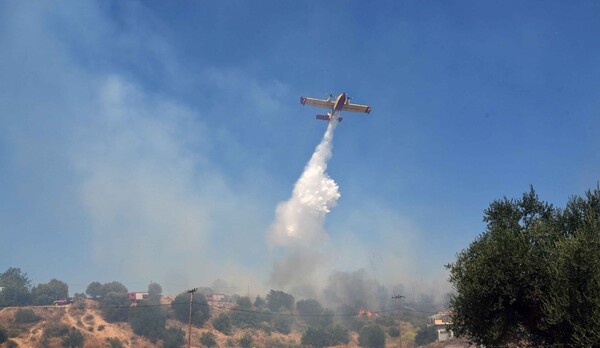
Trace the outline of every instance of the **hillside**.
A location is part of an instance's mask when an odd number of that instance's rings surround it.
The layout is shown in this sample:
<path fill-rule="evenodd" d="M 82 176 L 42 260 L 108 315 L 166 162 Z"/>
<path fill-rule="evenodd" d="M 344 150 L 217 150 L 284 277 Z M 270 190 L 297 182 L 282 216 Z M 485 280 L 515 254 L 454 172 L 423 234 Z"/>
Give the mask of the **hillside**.
<path fill-rule="evenodd" d="M 87 299 L 85 303 L 85 308 L 79 309 L 71 305 L 30 307 L 24 310 L 16 308 L 6 308 L 0 311 L 0 325 L 6 328 L 10 339 L 20 347 L 63 347 L 63 337 L 78 332 L 82 334 L 85 347 L 164 347 L 163 340 L 153 342 L 134 333 L 130 324 L 125 322 L 111 323 L 103 319 L 101 312 L 96 301 Z M 279 333 L 274 330 L 268 330 L 252 328 L 245 329 L 233 328 L 229 335 L 225 335 L 213 328 L 211 320 L 200 327 L 192 327 L 192 347 L 203 347 L 199 340 L 202 335 L 208 332 L 213 333 L 217 347 L 239 347 L 243 337 L 247 336 L 251 337 L 253 347 L 300 347 L 302 334 L 306 328 L 300 320 L 294 324 L 291 332 L 287 335 Z M 416 330 L 411 324 L 403 322 L 401 326 L 403 331 L 403 347 L 414 347 L 414 339 Z M 171 312 L 166 324 L 166 328 L 180 328 L 187 333 L 187 325 L 174 319 Z M 358 333 L 350 331 L 350 341 L 346 344 L 337 347 L 358 347 Z M 226 304 L 213 307 L 212 319 L 217 318 L 221 313 L 230 311 Z M 386 332 L 386 347 L 399 347 L 399 338 L 392 338 Z M 16 319 L 17 311 L 35 313 L 34 318 Z M 445 345 L 440 342 L 431 346 L 440 347 L 449 346 L 464 347 L 464 342 L 453 342 Z M 162 299 L 167 308 L 172 298 L 166 297 Z M 7 342 L 2 346 L 10 346 Z M 187 335 L 184 342 L 187 344 Z"/>

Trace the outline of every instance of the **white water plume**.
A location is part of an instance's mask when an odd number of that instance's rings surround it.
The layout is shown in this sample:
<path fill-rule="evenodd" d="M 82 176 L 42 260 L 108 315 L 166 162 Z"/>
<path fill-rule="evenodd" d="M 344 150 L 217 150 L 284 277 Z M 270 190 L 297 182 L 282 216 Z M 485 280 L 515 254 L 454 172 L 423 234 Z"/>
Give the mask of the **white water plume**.
<path fill-rule="evenodd" d="M 330 122 L 321 142 L 316 148 L 312 156 L 294 187 L 292 197 L 288 200 L 279 204 L 276 209 L 276 218 L 269 231 L 269 240 L 271 245 L 304 247 L 320 245 L 327 240 L 327 235 L 323 227 L 323 222 L 326 215 L 336 204 L 340 196 L 338 186 L 332 178 L 328 176 L 326 172 L 328 160 L 331 158 L 332 140 L 337 121 Z"/>
<path fill-rule="evenodd" d="M 268 236 L 270 246 L 280 246 L 287 247 L 286 254 L 274 263 L 271 280 L 274 285 L 282 287 L 291 287 L 305 294 L 311 294 L 312 283 L 309 279 L 315 272 L 324 259 L 321 253 L 321 248 L 327 240 L 328 236 L 323 226 L 325 216 L 336 204 L 340 196 L 338 186 L 332 178 L 326 174 L 327 163 L 331 156 L 333 133 L 336 127 L 337 120 L 329 124 L 321 142 L 316 148 L 299 179 L 295 184 L 291 198 L 277 205 L 275 220 L 270 228 Z"/>

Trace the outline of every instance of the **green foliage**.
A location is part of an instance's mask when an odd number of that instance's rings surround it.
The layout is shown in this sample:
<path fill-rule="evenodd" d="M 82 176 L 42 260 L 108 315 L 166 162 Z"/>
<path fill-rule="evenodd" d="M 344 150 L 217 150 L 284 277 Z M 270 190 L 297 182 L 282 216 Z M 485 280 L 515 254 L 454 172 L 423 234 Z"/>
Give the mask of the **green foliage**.
<path fill-rule="evenodd" d="M 2 326 L 0 326 L 0 344 L 3 343 L 7 341 L 9 337 L 8 338 L 8 333 L 7 329 Z"/>
<path fill-rule="evenodd" d="M 113 337 L 108 337 L 110 338 L 106 338 L 106 342 L 109 344 L 111 348 L 123 348 L 124 346 L 124 345 L 120 340 L 119 338 Z"/>
<path fill-rule="evenodd" d="M 2 292 L 0 292 L 0 306 L 21 306 L 30 304 L 31 300 L 30 289 L 30 281 L 26 273 L 21 272 L 20 268 L 15 268 L 11 267 L 6 271 L 0 274 L 0 287 L 4 288 Z"/>
<path fill-rule="evenodd" d="M 331 345 L 331 337 L 329 333 L 325 329 L 317 327 L 309 327 L 303 334 L 301 340 L 302 345 L 313 347 L 325 347 Z"/>
<path fill-rule="evenodd" d="M 129 322 L 134 333 L 147 338 L 154 343 L 159 339 L 160 339 L 165 329 L 166 318 L 167 316 L 165 310 L 160 306 L 151 305 L 146 301 L 140 301 L 137 306 L 131 308 L 129 312 Z"/>
<path fill-rule="evenodd" d="M 86 306 L 86 301 L 85 303 L 86 298 L 85 294 L 79 293 L 75 293 L 74 296 L 73 300 L 73 304 L 71 305 L 71 309 L 84 309 Z"/>
<path fill-rule="evenodd" d="M 122 294 L 127 294 L 128 291 L 126 287 L 121 283 L 117 281 L 113 281 L 113 282 L 103 284 L 100 289 L 100 296 L 103 297 L 107 295 L 112 292 Z"/>
<path fill-rule="evenodd" d="M 370 324 L 362 327 L 359 333 L 359 342 L 360 346 L 366 347 L 381 348 L 385 347 L 385 334 L 381 327 L 375 324 Z"/>
<path fill-rule="evenodd" d="M 31 289 L 31 294 L 33 301 L 36 305 L 47 305 L 52 304 L 53 301 L 69 297 L 68 296 L 68 285 L 61 281 L 56 279 L 52 279 L 51 281 L 45 284 L 40 284 L 36 286 Z"/>
<path fill-rule="evenodd" d="M 241 347 L 247 348 L 251 347 L 253 342 L 253 338 L 251 334 L 250 333 L 246 333 L 243 337 L 241 337 L 239 342 Z"/>
<path fill-rule="evenodd" d="M 185 341 L 185 336 L 184 331 L 178 328 L 172 328 L 165 329 L 163 336 L 163 348 L 179 348 L 184 345 Z"/>
<path fill-rule="evenodd" d="M 263 299 L 262 299 L 258 294 L 255 300 L 254 305 L 255 307 L 260 308 L 266 306 L 266 301 Z"/>
<path fill-rule="evenodd" d="M 291 316 L 283 315 L 279 315 L 274 317 L 273 322 L 274 329 L 278 332 L 288 335 L 291 331 L 292 325 L 295 319 Z"/>
<path fill-rule="evenodd" d="M 231 333 L 232 326 L 231 321 L 229 317 L 226 313 L 221 313 L 217 318 L 213 319 L 212 324 L 215 329 L 226 335 L 230 335 Z"/>
<path fill-rule="evenodd" d="M 486 231 L 457 256 L 457 260 L 446 267 L 450 270 L 450 281 L 456 291 L 450 298 L 450 306 L 453 312 L 451 328 L 456 335 L 467 337 L 476 343 L 492 346 L 518 344 L 524 341 L 537 345 L 557 345 L 588 346 L 600 342 L 600 326 L 593 324 L 600 316 L 600 188 L 586 192 L 585 197 L 575 197 L 569 200 L 564 210 L 558 209 L 547 203 L 540 201 L 533 188 L 519 200 L 502 199 L 492 202 L 485 212 Z"/>
<path fill-rule="evenodd" d="M 293 312 L 295 300 L 293 296 L 282 291 L 276 290 L 272 290 L 266 295 L 267 304 L 268 308 L 273 312 L 279 312 L 283 308 Z"/>
<path fill-rule="evenodd" d="M 400 336 L 400 331 L 398 327 L 396 326 L 392 326 L 388 328 L 388 333 L 390 336 L 391 337 L 395 338 Z"/>
<path fill-rule="evenodd" d="M 339 324 L 334 324 L 336 325 L 329 326 L 327 330 L 329 333 L 331 337 L 331 341 L 332 345 L 339 345 L 348 344 L 350 341 L 350 336 L 348 330 L 343 326 Z"/>
<path fill-rule="evenodd" d="M 78 330 L 75 329 L 70 331 L 67 335 L 62 338 L 62 347 L 68 348 L 72 348 L 83 347 L 85 338 L 83 334 Z"/>
<path fill-rule="evenodd" d="M 239 297 L 236 302 L 236 304 L 239 306 L 237 307 L 248 309 L 252 307 L 252 303 L 249 297 Z"/>
<path fill-rule="evenodd" d="M 89 296 L 93 299 L 95 299 L 100 296 L 101 296 L 102 292 L 102 284 L 99 282 L 95 281 L 91 283 L 90 283 L 87 288 L 85 292 Z"/>
<path fill-rule="evenodd" d="M 160 303 L 160 299 L 162 295 L 162 287 L 157 283 L 153 283 L 153 282 L 149 284 L 148 289 L 148 302 L 154 304 L 158 304 Z"/>
<path fill-rule="evenodd" d="M 118 292 L 112 291 L 105 294 L 103 294 L 99 301 L 102 308 L 102 314 L 105 320 L 109 322 L 126 322 L 128 319 L 129 311 L 129 307 L 131 302 L 127 296 L 127 292 Z"/>
<path fill-rule="evenodd" d="M 192 323 L 194 326 L 201 327 L 210 317 L 210 308 L 204 296 L 196 292 L 193 296 L 192 315 Z M 171 307 L 175 314 L 176 319 L 184 323 L 188 323 L 189 319 L 189 308 L 190 294 L 186 293 L 180 293 L 171 304 Z"/>
<path fill-rule="evenodd" d="M 298 312 L 306 323 L 311 326 L 325 327 L 332 324 L 332 312 L 322 307 L 322 306 L 317 300 L 311 299 L 305 300 L 300 300 L 296 303 L 296 307 Z"/>
<path fill-rule="evenodd" d="M 32 323 L 40 321 L 42 319 L 31 309 L 21 309 L 21 308 L 16 311 L 14 316 L 14 320 L 16 324 L 21 324 Z"/>
<path fill-rule="evenodd" d="M 59 322 L 51 322 L 45 327 L 44 331 L 43 336 L 48 337 L 62 337 L 67 335 L 68 334 L 70 330 L 69 326 L 66 325 Z"/>
<path fill-rule="evenodd" d="M 425 327 L 420 328 L 415 337 L 415 344 L 418 346 L 426 345 L 433 342 L 437 341 L 437 331 L 435 327 L 436 326 L 428 326 L 430 327 L 425 326 Z"/>
<path fill-rule="evenodd" d="M 326 328 L 318 327 L 309 327 L 304 333 L 301 339 L 302 346 L 303 345 L 314 347 L 322 347 L 348 344 L 350 341 L 350 337 L 347 329 L 338 324 L 334 326 L 330 326 Z"/>
<path fill-rule="evenodd" d="M 200 341 L 204 346 L 209 347 L 215 347 L 217 344 L 216 340 L 216 336 L 212 333 L 210 332 L 206 332 L 200 337 Z"/>

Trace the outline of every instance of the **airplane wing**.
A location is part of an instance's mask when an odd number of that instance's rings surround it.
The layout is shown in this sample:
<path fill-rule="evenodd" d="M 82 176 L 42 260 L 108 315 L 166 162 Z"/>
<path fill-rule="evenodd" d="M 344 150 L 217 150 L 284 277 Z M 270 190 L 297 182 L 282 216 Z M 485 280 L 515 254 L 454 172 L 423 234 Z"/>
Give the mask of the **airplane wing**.
<path fill-rule="evenodd" d="M 334 105 L 334 103 L 335 102 L 321 99 L 310 98 L 304 97 L 300 97 L 300 101 L 302 105 L 307 105 L 315 107 L 330 109 L 332 109 Z"/>
<path fill-rule="evenodd" d="M 366 105 L 352 104 L 348 103 L 350 104 L 344 104 L 342 109 L 343 111 L 358 112 L 370 113 L 371 111 L 371 107 Z"/>

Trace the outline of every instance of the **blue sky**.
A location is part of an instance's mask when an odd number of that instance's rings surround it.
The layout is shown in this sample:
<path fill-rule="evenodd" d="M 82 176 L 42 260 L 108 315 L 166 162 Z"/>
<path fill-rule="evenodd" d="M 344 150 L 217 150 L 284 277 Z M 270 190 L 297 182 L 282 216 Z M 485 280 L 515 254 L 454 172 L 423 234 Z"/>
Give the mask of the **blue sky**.
<path fill-rule="evenodd" d="M 600 2 L 518 1 L 501 2 L 393 1 L 373 3 L 354 1 L 245 2 L 79 1 L 57 3 L 5 1 L 0 3 L 0 232 L 0 268 L 21 267 L 37 284 L 55 277 L 69 282 L 73 291 L 81 291 L 89 282 L 118 280 L 133 286 L 155 280 L 177 291 L 221 278 L 240 287 L 266 288 L 278 252 L 267 247 L 266 236 L 278 203 L 289 198 L 294 184 L 327 127 L 313 118 L 319 110 L 299 105 L 299 96 L 324 97 L 344 91 L 356 102 L 373 105 L 370 116 L 347 114 L 335 133 L 328 173 L 338 183 L 342 197 L 325 221 L 329 239 L 324 269 L 350 271 L 363 268 L 387 284 L 428 283 L 430 287 L 444 287 L 444 267 L 483 230 L 482 212 L 494 198 L 517 197 L 533 184 L 541 197 L 561 207 L 572 196 L 595 186 L 599 182 L 600 78 Z"/>

